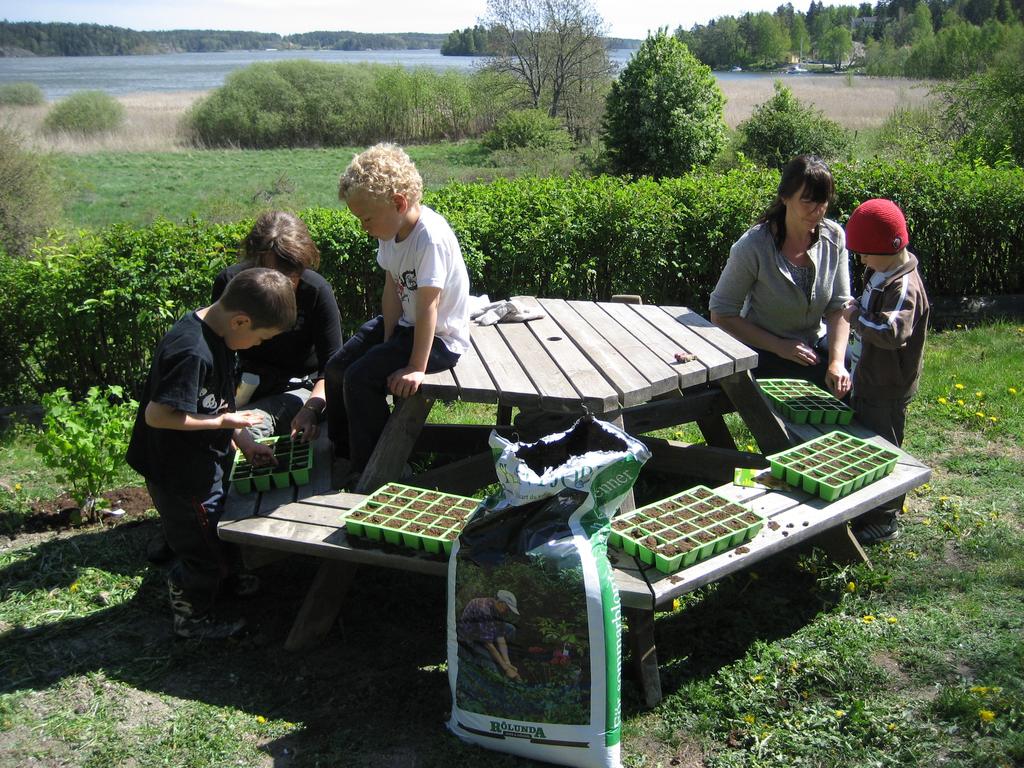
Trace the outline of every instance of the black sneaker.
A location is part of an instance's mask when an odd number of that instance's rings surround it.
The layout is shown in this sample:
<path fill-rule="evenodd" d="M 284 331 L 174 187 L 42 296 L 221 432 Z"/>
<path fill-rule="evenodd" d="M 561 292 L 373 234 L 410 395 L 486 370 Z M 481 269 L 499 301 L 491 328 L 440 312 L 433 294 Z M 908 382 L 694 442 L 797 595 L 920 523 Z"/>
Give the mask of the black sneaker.
<path fill-rule="evenodd" d="M 253 574 L 241 573 L 229 576 L 225 581 L 223 587 L 223 593 L 234 597 L 243 598 L 253 596 L 259 592 L 261 585 L 260 578 Z"/>
<path fill-rule="evenodd" d="M 167 542 L 162 530 L 151 538 L 147 544 L 146 551 L 146 557 L 149 562 L 157 565 L 161 565 L 170 561 L 174 557 L 174 553 Z"/>
<path fill-rule="evenodd" d="M 245 626 L 245 620 L 241 618 L 230 620 L 220 620 L 209 614 L 199 617 L 194 617 L 175 614 L 173 628 L 176 636 L 189 639 L 226 639 L 236 636 Z"/>
<path fill-rule="evenodd" d="M 899 529 L 897 520 L 895 516 L 872 520 L 856 526 L 853 531 L 855 537 L 859 544 L 866 546 L 896 539 L 899 535 Z"/>

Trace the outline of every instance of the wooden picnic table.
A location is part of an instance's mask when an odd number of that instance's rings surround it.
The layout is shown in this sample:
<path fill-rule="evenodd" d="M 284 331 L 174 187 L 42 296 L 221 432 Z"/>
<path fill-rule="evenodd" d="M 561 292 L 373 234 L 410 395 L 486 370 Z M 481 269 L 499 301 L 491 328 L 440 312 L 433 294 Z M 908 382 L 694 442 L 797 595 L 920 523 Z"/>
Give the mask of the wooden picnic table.
<path fill-rule="evenodd" d="M 613 564 L 629 631 L 627 638 L 648 705 L 661 699 L 653 630 L 654 611 L 681 594 L 812 537 L 838 559 L 866 558 L 845 525 L 847 520 L 928 480 L 931 471 L 903 452 L 895 473 L 830 505 L 794 489 L 744 489 L 730 485 L 735 466 L 766 468 L 764 456 L 737 450 L 722 415 L 734 409 L 751 430 L 764 454 L 779 451 L 818 434 L 813 427 L 788 423 L 772 411 L 749 372 L 758 359 L 755 352 L 685 307 L 516 297 L 546 316 L 526 323 L 471 327 L 472 350 L 462 357 L 454 371 L 428 376 L 416 396 L 397 402 L 371 460 L 352 493 L 329 491 L 330 450 L 325 437 L 317 442 L 312 485 L 241 497 L 231 491 L 218 531 L 221 538 L 244 546 L 251 564 L 274 552 L 309 554 L 324 558 L 286 641 L 287 648 L 301 648 L 320 641 L 332 626 L 359 565 L 372 564 L 443 576 L 447 567 L 446 559 L 348 538 L 342 521 L 343 513 L 385 482 L 397 479 L 414 447 L 466 455 L 461 460 L 415 477 L 410 484 L 466 493 L 495 481 L 494 464 L 485 439 L 492 429 L 533 439 L 544 434 L 545 417 L 564 420 L 588 412 L 638 434 L 695 420 L 709 445 L 689 446 L 669 440 L 642 437 L 654 453 L 648 467 L 722 482 L 719 492 L 768 514 L 778 527 L 767 525 L 742 554 L 727 552 L 667 577 L 623 554 L 615 554 Z M 434 399 L 496 404 L 493 425 L 425 425 Z M 529 435 L 511 421 L 512 406 L 535 418 L 541 433 Z M 677 351 L 693 356 L 686 363 L 674 362 Z"/>

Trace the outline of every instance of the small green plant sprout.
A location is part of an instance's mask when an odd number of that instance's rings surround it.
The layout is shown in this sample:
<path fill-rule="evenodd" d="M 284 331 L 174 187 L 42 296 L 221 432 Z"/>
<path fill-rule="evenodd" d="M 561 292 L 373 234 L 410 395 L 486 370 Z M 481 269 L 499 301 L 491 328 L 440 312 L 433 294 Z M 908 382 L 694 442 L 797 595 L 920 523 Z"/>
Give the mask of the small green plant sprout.
<path fill-rule="evenodd" d="M 134 400 L 124 398 L 122 387 L 112 386 L 103 391 L 92 386 L 83 400 L 73 403 L 67 390 L 62 388 L 42 397 L 45 413 L 43 434 L 35 447 L 45 464 L 56 472 L 57 479 L 66 486 L 79 507 L 79 517 L 95 522 L 99 512 L 108 503 L 99 495 L 111 482 L 123 465 L 123 457 L 127 448 L 137 404 Z"/>

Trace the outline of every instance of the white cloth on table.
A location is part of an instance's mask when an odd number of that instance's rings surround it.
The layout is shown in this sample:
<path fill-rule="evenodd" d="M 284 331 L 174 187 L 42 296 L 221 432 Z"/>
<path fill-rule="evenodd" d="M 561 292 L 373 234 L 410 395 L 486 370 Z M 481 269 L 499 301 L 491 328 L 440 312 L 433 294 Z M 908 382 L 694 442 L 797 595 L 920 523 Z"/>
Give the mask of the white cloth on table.
<path fill-rule="evenodd" d="M 513 300 L 509 299 L 490 302 L 487 295 L 476 297 L 470 296 L 470 320 L 479 325 L 492 325 L 499 322 L 524 322 L 545 317 L 544 313 L 526 306 Z"/>

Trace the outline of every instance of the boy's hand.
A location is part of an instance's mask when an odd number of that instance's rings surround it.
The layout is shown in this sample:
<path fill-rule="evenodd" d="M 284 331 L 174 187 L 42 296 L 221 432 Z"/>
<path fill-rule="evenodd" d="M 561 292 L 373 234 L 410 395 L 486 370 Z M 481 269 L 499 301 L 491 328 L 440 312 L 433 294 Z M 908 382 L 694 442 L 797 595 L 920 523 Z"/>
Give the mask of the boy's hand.
<path fill-rule="evenodd" d="M 387 380 L 388 389 L 394 395 L 398 397 L 409 397 L 415 394 L 418 390 L 425 375 L 424 372 L 408 366 L 391 373 Z"/>
<path fill-rule="evenodd" d="M 860 315 L 860 304 L 855 300 L 851 298 L 841 309 L 844 319 L 848 322 L 853 322 L 854 319 Z"/>
<path fill-rule="evenodd" d="M 222 428 L 242 429 L 259 424 L 263 420 L 263 416 L 260 411 L 252 410 L 227 412 L 220 415 Z"/>
<path fill-rule="evenodd" d="M 234 442 L 245 458 L 254 466 L 259 467 L 276 465 L 277 461 L 271 446 L 257 442 L 250 432 L 243 427 L 238 429 L 234 437 Z"/>

